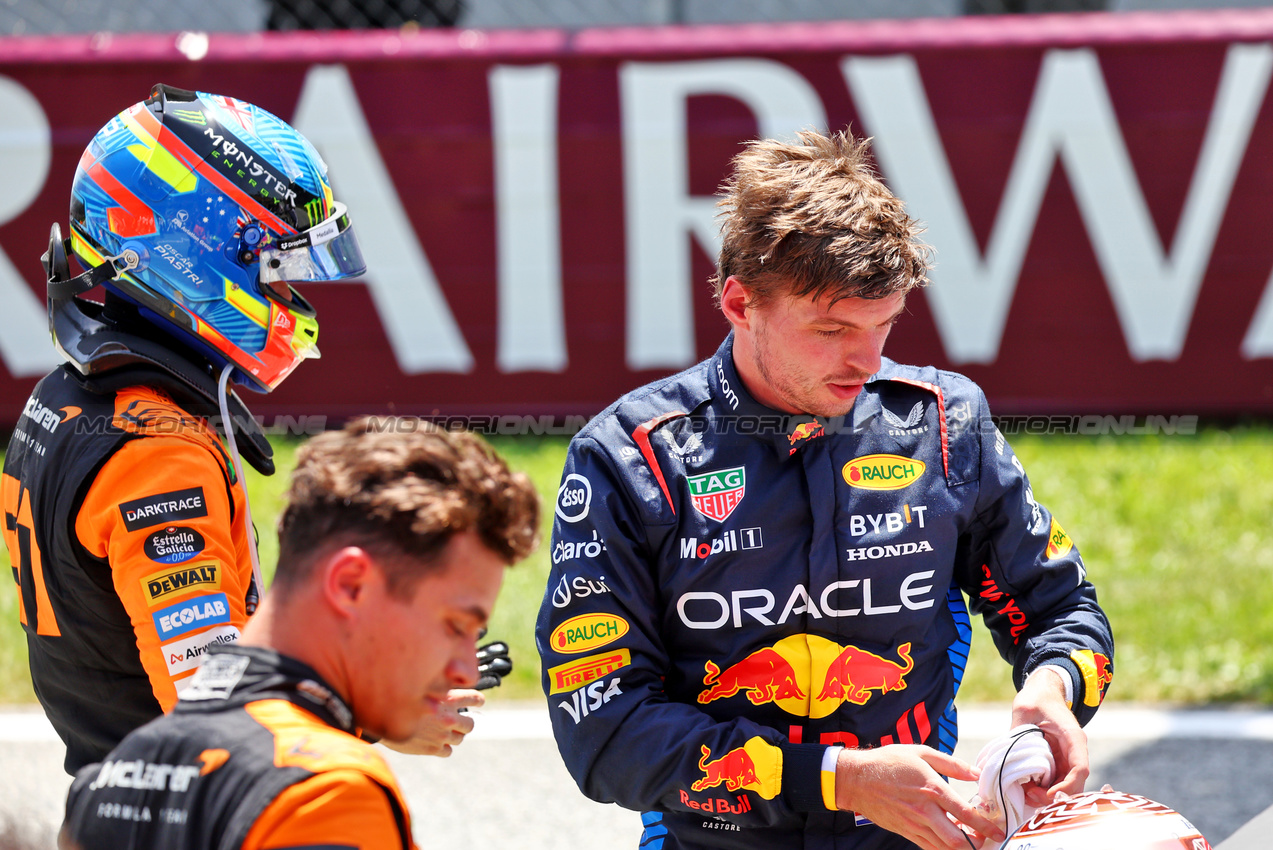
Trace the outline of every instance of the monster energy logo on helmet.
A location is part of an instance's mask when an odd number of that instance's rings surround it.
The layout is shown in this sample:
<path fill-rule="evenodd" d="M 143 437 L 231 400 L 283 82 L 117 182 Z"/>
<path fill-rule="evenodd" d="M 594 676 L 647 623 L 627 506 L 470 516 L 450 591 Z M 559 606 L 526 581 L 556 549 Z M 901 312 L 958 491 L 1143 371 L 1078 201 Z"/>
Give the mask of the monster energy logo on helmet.
<path fill-rule="evenodd" d="M 211 160 L 220 160 L 221 164 L 232 170 L 230 175 L 239 177 L 241 186 L 244 180 L 251 184 L 256 184 L 258 180 L 262 185 L 261 192 L 269 191 L 280 200 L 296 204 L 297 196 L 290 181 L 275 173 L 257 156 L 239 145 L 233 138 L 217 132 L 212 126 L 208 126 L 203 134 L 212 140 Z"/>
<path fill-rule="evenodd" d="M 241 190 L 302 233 L 324 219 L 325 197 L 308 190 L 280 171 L 277 165 L 266 159 L 252 146 L 256 140 L 241 138 L 223 126 L 206 106 L 199 110 L 203 120 L 194 120 L 191 106 L 204 106 L 197 99 L 192 102 L 182 102 L 182 107 L 174 108 L 176 100 L 165 111 L 164 126 L 175 134 L 197 154 L 216 168 Z"/>

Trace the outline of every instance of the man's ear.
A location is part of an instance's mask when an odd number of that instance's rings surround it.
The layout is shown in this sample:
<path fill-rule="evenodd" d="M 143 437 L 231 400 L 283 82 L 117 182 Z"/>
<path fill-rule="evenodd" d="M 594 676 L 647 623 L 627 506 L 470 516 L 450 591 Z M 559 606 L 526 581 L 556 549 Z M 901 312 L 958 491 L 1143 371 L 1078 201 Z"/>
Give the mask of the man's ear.
<path fill-rule="evenodd" d="M 749 316 L 747 307 L 750 300 L 750 294 L 742 282 L 735 276 L 731 275 L 726 280 L 722 288 L 720 300 L 721 309 L 725 317 L 735 329 L 749 329 Z"/>
<path fill-rule="evenodd" d="M 324 559 L 320 566 L 324 599 L 338 616 L 349 617 L 355 616 L 367 597 L 368 590 L 378 574 L 370 555 L 362 548 L 355 546 L 347 546 L 334 551 Z"/>

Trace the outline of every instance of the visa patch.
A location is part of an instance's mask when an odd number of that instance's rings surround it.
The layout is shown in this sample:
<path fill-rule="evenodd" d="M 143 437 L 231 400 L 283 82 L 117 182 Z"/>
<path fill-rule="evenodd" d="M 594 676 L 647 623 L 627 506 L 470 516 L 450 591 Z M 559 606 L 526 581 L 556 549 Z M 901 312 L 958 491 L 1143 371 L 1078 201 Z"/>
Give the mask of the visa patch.
<path fill-rule="evenodd" d="M 163 641 L 191 631 L 209 626 L 230 622 L 230 611 L 227 598 L 223 592 L 195 597 L 154 612 L 152 616 L 159 638 Z"/>
<path fill-rule="evenodd" d="M 158 572 L 143 577 L 140 581 L 147 604 L 152 607 L 166 598 L 196 590 L 203 591 L 220 589 L 222 570 L 218 561 Z"/>

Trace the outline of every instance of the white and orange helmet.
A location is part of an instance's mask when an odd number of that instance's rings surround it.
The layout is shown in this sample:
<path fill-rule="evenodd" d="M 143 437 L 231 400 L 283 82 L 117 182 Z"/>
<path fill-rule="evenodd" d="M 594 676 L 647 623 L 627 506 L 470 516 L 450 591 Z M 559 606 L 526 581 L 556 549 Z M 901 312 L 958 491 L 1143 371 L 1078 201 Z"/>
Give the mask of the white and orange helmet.
<path fill-rule="evenodd" d="M 1003 844 L 1001 850 L 1213 850 L 1204 836 L 1183 816 L 1169 807 L 1146 798 L 1110 790 L 1103 790 L 1060 799 L 1040 809 Z"/>

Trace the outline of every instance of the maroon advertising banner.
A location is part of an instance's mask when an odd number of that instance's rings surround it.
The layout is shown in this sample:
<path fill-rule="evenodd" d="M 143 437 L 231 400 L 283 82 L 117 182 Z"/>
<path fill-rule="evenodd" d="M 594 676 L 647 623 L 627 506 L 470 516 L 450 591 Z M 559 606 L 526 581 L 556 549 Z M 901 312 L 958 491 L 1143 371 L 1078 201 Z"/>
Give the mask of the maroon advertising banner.
<path fill-rule="evenodd" d="M 361 281 L 310 285 L 305 293 L 319 309 L 321 361 L 304 363 L 277 391 L 248 402 L 264 418 L 375 413 L 589 416 L 630 388 L 692 364 L 714 350 L 727 330 L 708 289 L 717 239 L 713 194 L 745 139 L 790 136 L 801 127 L 844 128 L 871 136 L 880 172 L 926 227 L 937 257 L 931 286 L 913 297 L 885 352 L 896 359 L 958 370 L 981 382 L 997 413 L 1162 416 L 1273 414 L 1273 104 L 1273 10 L 1239 11 L 530 32 L 433 31 L 302 34 L 56 37 L 0 40 L 0 424 L 12 425 L 36 379 L 59 362 L 47 336 L 40 259 L 53 221 L 66 225 L 70 186 L 79 156 L 96 129 L 159 82 L 247 99 L 292 122 L 313 141 L 330 166 L 336 195 L 350 208 L 370 269 Z"/>

